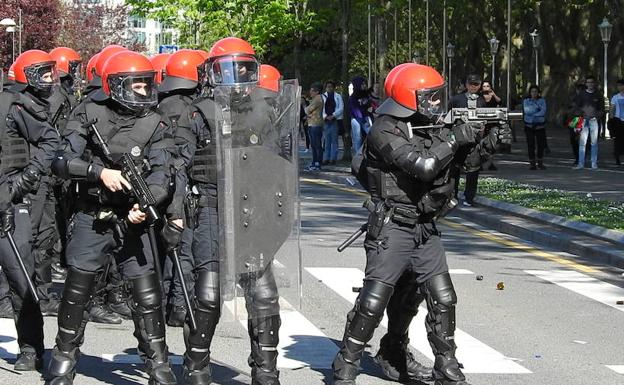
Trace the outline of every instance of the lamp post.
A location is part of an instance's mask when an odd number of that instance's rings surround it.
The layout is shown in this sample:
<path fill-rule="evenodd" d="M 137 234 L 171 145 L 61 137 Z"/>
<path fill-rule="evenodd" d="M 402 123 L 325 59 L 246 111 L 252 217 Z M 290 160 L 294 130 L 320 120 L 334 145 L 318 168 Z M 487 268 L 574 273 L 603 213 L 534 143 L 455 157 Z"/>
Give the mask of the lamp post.
<path fill-rule="evenodd" d="M 608 114 L 609 112 L 609 102 L 607 89 L 608 85 L 607 76 L 608 78 L 608 47 L 611 37 L 612 30 L 613 26 L 609 22 L 605 16 L 602 23 L 598 25 L 601 35 L 602 40 L 604 45 L 604 64 L 603 71 L 604 69 L 603 78 L 603 94 L 604 98 L 605 108 L 607 112 L 606 117 L 607 122 L 609 118 Z M 606 135 L 606 129 L 605 132 Z"/>
<path fill-rule="evenodd" d="M 500 41 L 495 38 L 497 37 L 492 37 L 489 41 L 490 47 L 490 51 L 492 59 L 491 70 L 491 79 L 492 87 L 496 87 L 495 80 L 495 60 L 499 45 Z"/>
<path fill-rule="evenodd" d="M 16 24 L 14 20 L 10 18 L 6 18 L 1 20 L 0 21 L 0 26 L 2 26 L 6 28 L 6 32 L 8 32 L 12 33 L 12 62 L 16 61 L 15 60 L 15 36 Z"/>
<path fill-rule="evenodd" d="M 535 85 L 539 85 L 539 80 L 538 53 L 538 49 L 540 46 L 540 37 L 538 32 L 536 28 L 534 31 L 530 33 L 530 35 L 532 39 L 533 48 L 535 56 Z"/>
<path fill-rule="evenodd" d="M 446 55 L 448 58 L 448 67 L 447 88 L 447 100 L 448 100 L 452 93 L 452 59 L 454 58 L 455 50 L 455 46 L 451 43 L 449 43 L 446 47 Z"/>

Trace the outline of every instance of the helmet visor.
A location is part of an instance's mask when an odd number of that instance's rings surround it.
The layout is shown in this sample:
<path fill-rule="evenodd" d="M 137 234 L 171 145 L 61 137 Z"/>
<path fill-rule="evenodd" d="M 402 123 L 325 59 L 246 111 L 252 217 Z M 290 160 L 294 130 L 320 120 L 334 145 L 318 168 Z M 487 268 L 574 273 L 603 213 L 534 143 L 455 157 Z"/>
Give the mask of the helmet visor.
<path fill-rule="evenodd" d="M 68 75 L 69 75 L 74 79 L 82 79 L 82 62 L 80 61 L 70 61 L 68 67 L 69 71 Z"/>
<path fill-rule="evenodd" d="M 213 86 L 226 85 L 233 85 L 249 83 L 254 83 L 258 81 L 258 69 L 259 65 L 255 57 L 251 56 L 227 56 L 229 57 L 218 58 L 211 62 L 209 71 L 211 82 Z"/>
<path fill-rule="evenodd" d="M 439 87 L 439 88 L 421 91 L 417 91 L 418 105 L 418 112 L 430 118 L 434 117 L 439 116 L 443 113 L 442 97 L 442 93 L 443 87 Z"/>
<path fill-rule="evenodd" d="M 115 74 L 108 77 L 111 98 L 123 105 L 131 109 L 138 109 L 149 108 L 157 105 L 158 99 L 155 76 L 156 72 L 145 72 L 141 73 Z"/>
<path fill-rule="evenodd" d="M 28 85 L 36 89 L 44 91 L 50 90 L 55 85 L 59 84 L 59 76 L 56 68 L 56 64 L 53 60 L 52 62 L 47 62 L 34 64 L 25 68 L 25 72 L 28 83 Z"/>

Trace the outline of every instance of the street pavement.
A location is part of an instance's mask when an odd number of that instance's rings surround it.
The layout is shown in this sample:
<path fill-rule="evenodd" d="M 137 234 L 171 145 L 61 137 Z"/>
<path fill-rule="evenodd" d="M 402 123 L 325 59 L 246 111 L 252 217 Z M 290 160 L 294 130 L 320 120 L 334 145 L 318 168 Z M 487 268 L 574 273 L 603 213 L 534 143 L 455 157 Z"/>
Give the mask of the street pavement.
<path fill-rule="evenodd" d="M 624 359 L 620 342 L 624 339 L 624 306 L 615 304 L 624 298 L 624 284 L 620 270 L 604 266 L 578 264 L 569 256 L 556 250 L 545 250 L 516 238 L 494 232 L 455 217 L 449 217 L 440 224 L 451 270 L 459 300 L 457 311 L 457 330 L 458 355 L 472 384 L 493 385 L 509 384 L 526 385 L 544 384 L 557 385 L 624 385 Z M 361 192 L 315 179 L 303 179 L 301 191 L 302 205 L 303 295 L 302 308 L 294 298 L 283 299 L 280 362 L 282 383 L 301 385 L 322 384 L 329 379 L 331 364 L 344 329 L 345 317 L 357 295 L 352 288 L 361 286 L 365 261 L 361 239 L 341 254 L 336 251 L 336 246 L 365 221 L 366 211 L 360 206 L 364 198 Z M 75 384 L 148 384 L 136 354 L 131 322 L 127 321 L 120 325 L 89 324 Z M 250 384 L 249 370 L 246 361 L 250 346 L 244 326 L 224 310 L 224 321 L 219 325 L 212 348 L 214 384 Z M 11 364 L 17 349 L 12 320 L 0 320 L 0 385 L 42 384 L 39 374 L 13 372 Z M 359 378 L 359 385 L 377 385 L 386 383 L 372 359 L 384 332 L 385 319 L 372 340 L 362 363 L 363 373 Z M 431 352 L 427 342 L 423 322 L 426 310 L 422 309 L 410 328 L 411 347 L 418 360 L 431 365 Z M 180 356 L 184 350 L 181 328 L 169 328 L 167 337 L 176 371 L 181 373 Z M 45 318 L 46 347 L 52 347 L 56 328 L 56 318 Z M 496 290 L 499 282 L 504 284 L 504 290 Z"/>

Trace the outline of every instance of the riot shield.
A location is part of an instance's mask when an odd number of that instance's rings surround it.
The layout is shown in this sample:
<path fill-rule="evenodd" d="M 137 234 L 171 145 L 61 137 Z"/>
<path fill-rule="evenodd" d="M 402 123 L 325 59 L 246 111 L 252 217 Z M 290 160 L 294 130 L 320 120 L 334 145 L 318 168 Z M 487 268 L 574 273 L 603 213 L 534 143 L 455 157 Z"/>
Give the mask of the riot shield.
<path fill-rule="evenodd" d="M 276 314 L 283 307 L 300 307 L 301 289 L 301 256 L 299 238 L 298 132 L 300 89 L 296 81 L 284 81 L 278 94 L 260 88 L 230 87 L 219 87 L 214 90 L 216 116 L 223 117 L 217 124 L 217 173 L 219 228 L 220 272 L 225 309 L 222 318 L 232 314 L 236 320 L 250 317 L 260 312 L 264 315 Z"/>

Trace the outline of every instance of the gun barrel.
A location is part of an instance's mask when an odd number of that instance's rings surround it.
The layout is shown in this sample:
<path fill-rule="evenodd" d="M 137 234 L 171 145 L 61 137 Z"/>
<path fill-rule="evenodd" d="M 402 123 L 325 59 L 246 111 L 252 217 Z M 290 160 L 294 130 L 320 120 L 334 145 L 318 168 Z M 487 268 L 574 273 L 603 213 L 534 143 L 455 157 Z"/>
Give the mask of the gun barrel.
<path fill-rule="evenodd" d="M 521 111 L 512 111 L 508 112 L 508 120 L 523 120 L 523 112 Z"/>

